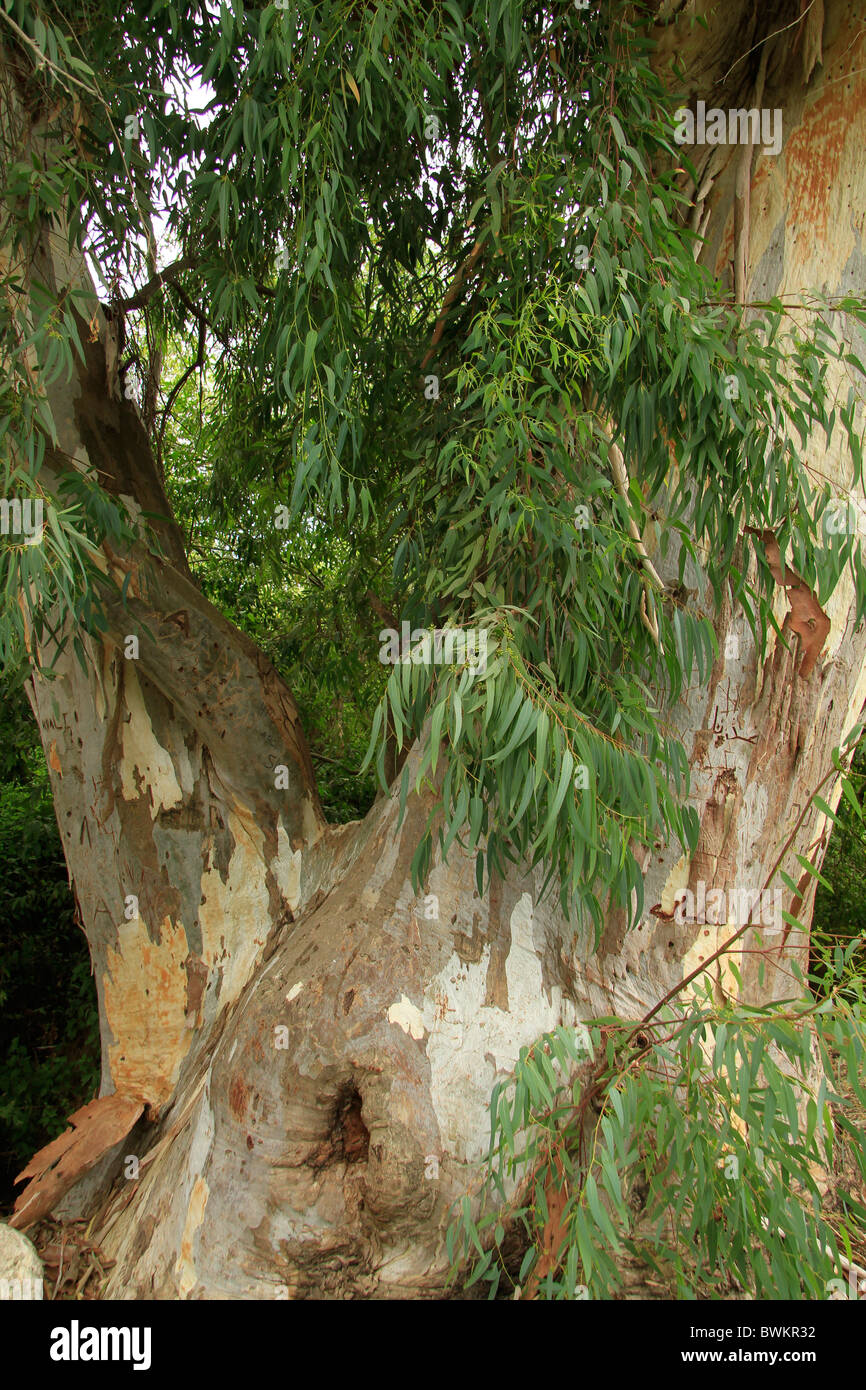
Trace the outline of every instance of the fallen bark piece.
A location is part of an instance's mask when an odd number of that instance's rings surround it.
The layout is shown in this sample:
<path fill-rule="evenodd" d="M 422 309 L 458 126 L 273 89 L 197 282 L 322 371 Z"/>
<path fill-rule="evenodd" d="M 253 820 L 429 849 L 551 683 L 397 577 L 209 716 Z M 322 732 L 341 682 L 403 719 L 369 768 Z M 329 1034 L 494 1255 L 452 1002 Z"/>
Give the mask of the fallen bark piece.
<path fill-rule="evenodd" d="M 90 1102 L 70 1116 L 71 1128 L 35 1154 L 26 1167 L 15 1179 L 16 1183 L 32 1179 L 18 1197 L 8 1225 L 21 1230 L 47 1215 L 65 1192 L 109 1150 L 128 1134 L 143 1112 L 144 1102 L 114 1093 Z"/>

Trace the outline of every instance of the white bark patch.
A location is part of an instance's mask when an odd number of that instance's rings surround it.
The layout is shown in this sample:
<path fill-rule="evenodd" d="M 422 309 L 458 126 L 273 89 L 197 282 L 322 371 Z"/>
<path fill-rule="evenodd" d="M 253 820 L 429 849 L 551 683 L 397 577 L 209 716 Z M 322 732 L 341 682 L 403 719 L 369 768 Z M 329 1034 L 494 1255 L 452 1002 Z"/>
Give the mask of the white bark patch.
<path fill-rule="evenodd" d="M 143 514 L 143 510 L 139 501 L 129 494 L 124 494 L 119 494 L 120 499 L 126 506 L 130 512 L 135 523 L 138 523 Z"/>
<path fill-rule="evenodd" d="M 691 860 L 683 853 L 672 867 L 663 888 L 661 898 L 661 907 L 663 911 L 669 913 L 674 911 L 677 896 L 688 884 Z"/>
<path fill-rule="evenodd" d="M 216 865 L 210 865 L 202 876 L 201 887 L 203 899 L 199 911 L 203 947 L 202 957 L 210 969 L 219 967 L 223 973 L 219 1001 L 211 1000 L 213 1010 L 223 1009 L 239 995 L 259 960 L 271 923 L 269 899 L 264 872 L 264 837 L 254 824 L 239 813 L 230 812 L 227 817 L 228 828 L 236 841 L 225 883 Z"/>
<path fill-rule="evenodd" d="M 191 796 L 195 786 L 195 778 L 190 757 L 185 742 L 181 740 L 175 754 L 177 762 L 177 773 L 185 796 Z"/>
<path fill-rule="evenodd" d="M 698 935 L 683 960 L 683 979 L 699 967 L 721 948 L 739 929 L 735 914 L 732 921 L 718 924 L 708 923 L 698 926 Z M 714 993 L 719 1004 L 724 1000 L 735 1003 L 740 995 L 736 976 L 731 969 L 732 964 L 741 973 L 743 968 L 742 950 L 745 938 L 741 937 L 736 946 L 712 963 L 709 969 L 714 985 Z M 689 988 L 689 992 L 702 1000 L 706 986 L 706 972 L 701 972 Z"/>
<path fill-rule="evenodd" d="M 419 1040 L 424 1037 L 425 1027 L 422 1012 L 403 993 L 399 1002 L 391 1005 L 387 1015 L 389 1023 L 396 1024 L 415 1040 Z"/>
<path fill-rule="evenodd" d="M 304 981 L 298 981 L 289 990 L 285 997 L 287 1003 L 291 1003 L 300 994 L 304 987 Z"/>
<path fill-rule="evenodd" d="M 142 785 L 151 796 L 151 815 L 154 820 L 161 809 L 170 809 L 181 804 L 183 800 L 183 792 L 176 775 L 171 757 L 158 741 L 152 727 L 134 668 L 134 662 L 126 664 L 125 702 L 130 718 L 123 722 L 122 744 L 123 752 L 120 768 L 122 791 L 125 800 L 133 800 L 142 796 Z"/>
<path fill-rule="evenodd" d="M 430 1031 L 426 1049 L 431 1068 L 431 1096 L 445 1150 L 460 1162 L 476 1161 L 486 1152 L 489 1140 L 489 1100 L 494 1081 L 512 1071 L 521 1048 L 561 1024 L 572 1025 L 578 1021 L 576 1007 L 555 985 L 548 996 L 543 983 L 542 965 L 533 938 L 533 905 L 529 894 L 523 895 L 511 914 L 511 945 L 505 965 L 509 1011 L 485 1003 L 490 947 L 485 943 L 479 963 L 464 965 L 455 951 L 440 974 L 431 981 L 425 996 L 424 1019 Z"/>
<path fill-rule="evenodd" d="M 288 835 L 281 820 L 278 827 L 277 854 L 271 866 L 281 894 L 294 913 L 300 902 L 300 891 L 302 860 L 302 853 L 300 849 L 293 851 Z"/>
<path fill-rule="evenodd" d="M 305 795 L 301 801 L 303 837 L 309 845 L 314 844 L 325 832 L 326 826 L 322 823 L 310 797 Z"/>

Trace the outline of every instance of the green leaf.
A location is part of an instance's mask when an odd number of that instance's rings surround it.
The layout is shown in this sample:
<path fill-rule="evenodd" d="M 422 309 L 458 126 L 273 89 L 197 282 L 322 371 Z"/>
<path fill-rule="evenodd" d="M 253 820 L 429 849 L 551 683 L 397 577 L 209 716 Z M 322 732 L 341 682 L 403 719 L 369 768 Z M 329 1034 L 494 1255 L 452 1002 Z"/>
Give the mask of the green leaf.
<path fill-rule="evenodd" d="M 308 331 L 305 340 L 303 364 L 303 371 L 306 376 L 313 357 L 318 337 L 318 333 L 315 327 L 311 327 Z"/>

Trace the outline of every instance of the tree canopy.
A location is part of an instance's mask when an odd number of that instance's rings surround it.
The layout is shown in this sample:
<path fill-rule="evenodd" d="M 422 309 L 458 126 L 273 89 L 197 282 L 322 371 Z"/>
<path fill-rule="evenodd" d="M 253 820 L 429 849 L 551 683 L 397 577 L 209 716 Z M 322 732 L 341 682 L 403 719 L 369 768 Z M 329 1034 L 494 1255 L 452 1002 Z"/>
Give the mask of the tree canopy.
<path fill-rule="evenodd" d="M 66 467 L 53 489 L 38 471 L 55 439 L 45 384 L 68 369 L 95 310 L 83 287 L 55 295 L 39 276 L 42 229 L 85 245 L 143 374 L 156 377 L 168 340 L 188 343 L 188 363 L 210 361 L 216 406 L 203 448 L 214 508 L 245 554 L 268 566 L 277 587 L 323 545 L 339 562 L 358 615 L 384 611 L 420 630 L 454 627 L 484 633 L 486 661 L 398 660 L 372 724 L 373 749 L 383 779 L 387 740 L 424 742 L 418 779 L 436 778 L 439 797 L 415 865 L 422 876 L 435 838 L 486 847 L 488 870 L 518 856 L 548 864 L 568 903 L 601 925 L 604 892 L 640 912 L 641 878 L 632 850 L 665 828 L 694 844 L 685 755 L 663 711 L 696 669 L 703 680 L 718 652 L 709 609 L 727 583 L 763 639 L 771 624 L 772 568 L 760 544 L 759 584 L 747 580 L 746 531 L 769 531 L 822 601 L 846 564 L 856 571 L 861 614 L 866 591 L 856 536 L 821 529 L 830 487 L 817 494 L 802 461 L 812 433 L 847 429 L 856 476 L 862 463 L 853 402 L 828 398 L 827 359 L 844 351 L 838 321 L 864 315 L 857 301 L 743 305 L 696 260 L 696 236 L 683 217 L 689 161 L 674 140 L 672 99 L 653 70 L 647 33 L 629 6 L 479 3 L 188 5 L 35 7 L 7 0 L 2 39 L 17 61 L 19 110 L 37 119 L 38 139 L 6 131 L 2 177 L 9 192 L 3 301 L 5 491 L 45 498 L 45 544 L 3 548 L 6 598 L 2 652 L 13 665 L 58 602 L 86 626 L 99 628 L 97 537 L 128 541 L 137 523 L 89 477 Z M 640 537 L 647 521 L 658 522 L 658 552 L 679 551 L 679 585 L 663 585 Z M 373 631 L 359 662 L 372 674 L 379 653 Z M 188 108 L 194 89 L 206 95 L 203 111 Z"/>

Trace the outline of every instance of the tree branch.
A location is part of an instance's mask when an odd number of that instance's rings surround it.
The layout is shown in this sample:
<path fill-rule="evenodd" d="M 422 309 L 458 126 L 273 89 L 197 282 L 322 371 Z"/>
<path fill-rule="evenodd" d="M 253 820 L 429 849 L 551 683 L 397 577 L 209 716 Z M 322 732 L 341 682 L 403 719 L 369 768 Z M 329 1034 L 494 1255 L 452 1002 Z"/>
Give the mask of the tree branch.
<path fill-rule="evenodd" d="M 667 587 L 655 567 L 647 551 L 639 529 L 632 515 L 629 494 L 629 476 L 622 452 L 613 439 L 611 431 L 602 417 L 598 415 L 599 425 L 607 443 L 614 483 L 626 506 L 627 511 L 629 531 L 646 574 L 662 593 Z M 664 650 L 659 631 L 652 591 L 645 581 L 640 608 L 641 620 L 662 654 Z"/>
<path fill-rule="evenodd" d="M 192 269 L 196 263 L 191 257 L 183 256 L 151 277 L 144 286 L 133 295 L 126 299 L 119 301 L 118 308 L 125 313 L 143 308 L 164 285 L 172 281 L 185 270 Z"/>
<path fill-rule="evenodd" d="M 480 254 L 484 240 L 480 238 L 475 244 L 471 252 L 461 264 L 453 281 L 446 294 L 434 329 L 430 348 L 423 359 L 421 365 L 422 372 L 434 356 L 436 348 L 443 334 L 449 310 L 455 301 L 465 280 L 471 272 Z"/>

